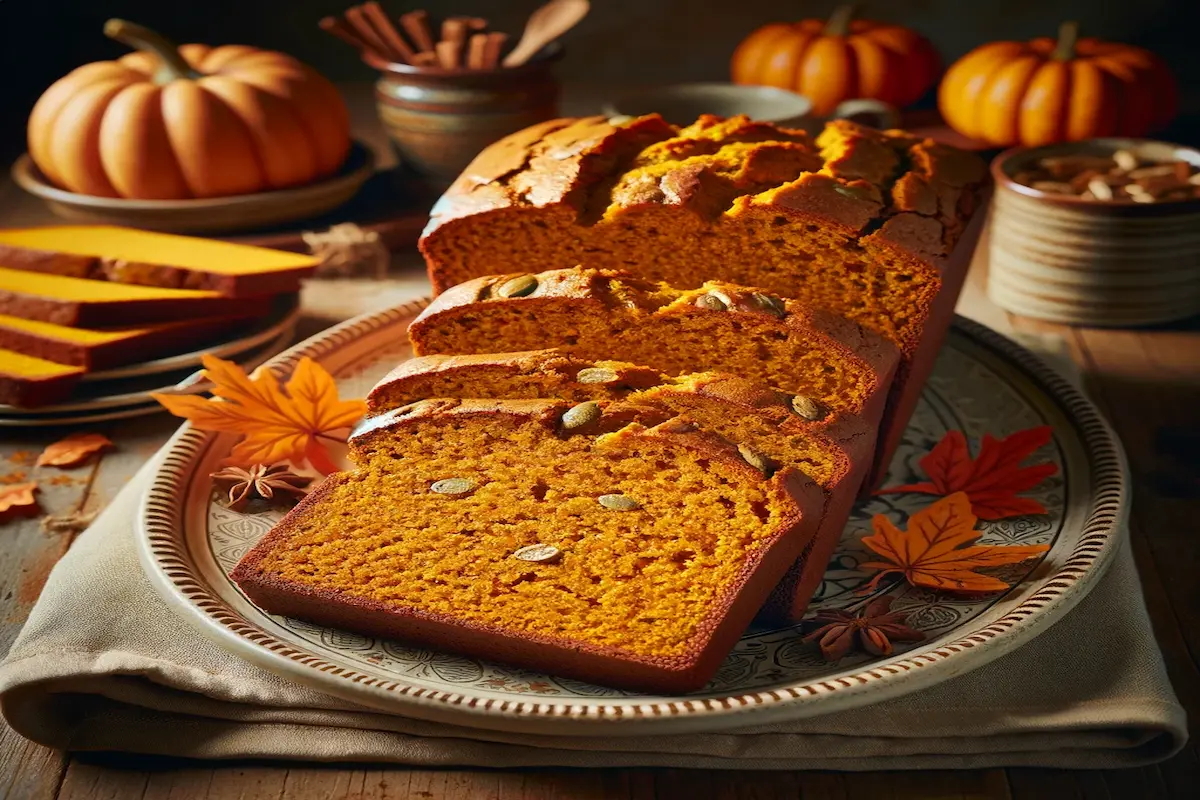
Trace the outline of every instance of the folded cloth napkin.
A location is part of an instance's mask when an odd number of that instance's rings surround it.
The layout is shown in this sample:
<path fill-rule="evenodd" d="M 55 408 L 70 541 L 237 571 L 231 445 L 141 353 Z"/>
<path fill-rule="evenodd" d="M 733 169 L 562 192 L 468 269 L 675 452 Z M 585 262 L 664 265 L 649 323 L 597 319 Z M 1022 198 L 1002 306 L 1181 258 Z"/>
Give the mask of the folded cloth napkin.
<path fill-rule="evenodd" d="M 145 580 L 136 552 L 138 504 L 157 457 L 132 480 L 56 566 L 26 625 L 0 668 L 0 709 L 14 730 L 38 742 L 63 749 L 123 751 L 203 758 L 270 758 L 502 767 L 541 766 L 661 766 L 710 768 L 851 770 L 965 768 L 1024 765 L 1083 768 L 1137 766 L 1166 758 L 1182 748 L 1187 737 L 1185 713 L 1172 692 L 1153 636 L 1127 539 L 1102 581 L 1069 614 L 1025 646 L 981 668 L 923 691 L 848 712 L 721 733 L 642 737 L 573 737 L 500 733 L 421 721 L 364 709 L 288 681 L 232 655 L 183 624 Z"/>

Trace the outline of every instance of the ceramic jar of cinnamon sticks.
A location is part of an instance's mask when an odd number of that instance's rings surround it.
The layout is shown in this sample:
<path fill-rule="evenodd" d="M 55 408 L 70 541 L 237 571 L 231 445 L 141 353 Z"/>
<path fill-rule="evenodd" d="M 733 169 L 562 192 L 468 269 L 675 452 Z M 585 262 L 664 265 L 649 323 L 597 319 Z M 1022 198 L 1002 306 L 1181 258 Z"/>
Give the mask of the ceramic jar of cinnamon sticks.
<path fill-rule="evenodd" d="M 560 88 L 551 70 L 561 55 L 561 47 L 555 43 L 526 64 L 514 68 L 496 67 L 488 69 L 448 69 L 437 66 L 416 66 L 384 60 L 368 52 L 362 59 L 381 73 L 376 85 L 377 111 L 383 124 L 403 163 L 433 183 L 447 184 L 453 180 L 483 148 L 506 135 L 536 123 L 557 117 Z"/>

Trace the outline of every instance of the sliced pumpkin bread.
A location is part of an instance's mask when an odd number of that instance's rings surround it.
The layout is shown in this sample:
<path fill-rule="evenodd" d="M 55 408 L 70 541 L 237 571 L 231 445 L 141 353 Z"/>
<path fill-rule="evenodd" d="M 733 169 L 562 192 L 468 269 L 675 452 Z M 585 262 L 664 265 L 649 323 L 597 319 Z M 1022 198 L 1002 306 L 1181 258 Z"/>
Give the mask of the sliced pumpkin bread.
<path fill-rule="evenodd" d="M 850 412 L 834 412 L 803 396 L 790 396 L 732 375 L 701 373 L 672 378 L 633 364 L 612 361 L 594 362 L 566 356 L 554 350 L 510 354 L 418 357 L 401 363 L 369 392 L 368 405 L 373 414 L 383 412 L 426 398 L 560 398 L 575 402 L 596 401 L 604 408 L 644 407 L 661 416 L 678 417 L 722 436 L 765 459 L 772 469 L 785 464 L 799 469 L 823 489 L 826 496 L 823 518 L 813 541 L 781 583 L 766 610 L 773 616 L 801 620 L 845 527 L 869 463 L 875 431 Z"/>
<path fill-rule="evenodd" d="M 796 469 L 782 468 L 768 476 L 723 438 L 673 420 L 651 429 L 562 401 L 429 400 L 368 419 L 351 436 L 352 471 L 333 475 L 313 491 L 244 557 L 231 576 L 256 604 L 274 613 L 607 685 L 641 691 L 680 693 L 706 684 L 771 591 L 814 534 L 822 503 L 821 491 Z"/>
<path fill-rule="evenodd" d="M 679 290 L 665 284 L 637 279 L 624 272 L 576 268 L 535 274 L 492 276 L 469 281 L 442 294 L 410 325 L 409 334 L 417 355 L 516 352 L 554 347 L 571 356 L 592 360 L 618 359 L 642 365 L 671 376 L 708 371 L 734 374 L 792 394 L 804 395 L 831 409 L 858 414 L 868 426 L 877 424 L 884 409 L 889 384 L 899 357 L 894 345 L 846 320 L 795 301 L 785 301 L 754 289 L 712 281 L 697 289 Z"/>

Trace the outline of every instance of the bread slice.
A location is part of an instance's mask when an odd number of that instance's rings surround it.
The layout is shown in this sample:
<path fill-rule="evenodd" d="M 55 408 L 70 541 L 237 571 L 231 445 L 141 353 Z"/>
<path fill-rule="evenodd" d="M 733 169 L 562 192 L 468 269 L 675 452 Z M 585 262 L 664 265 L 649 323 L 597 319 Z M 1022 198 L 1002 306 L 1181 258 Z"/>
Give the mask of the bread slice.
<path fill-rule="evenodd" d="M 0 348 L 0 404 L 28 408 L 33 408 L 56 404 L 67 398 L 84 374 L 83 368 L 58 363 Z"/>
<path fill-rule="evenodd" d="M 621 359 L 673 376 L 706 371 L 730 373 L 787 392 L 812 398 L 830 409 L 858 414 L 868 426 L 878 424 L 898 355 L 893 344 L 843 319 L 795 301 L 784 301 L 753 289 L 712 281 L 694 290 L 678 290 L 664 284 L 642 281 L 620 271 L 573 269 L 532 274 L 483 277 L 458 286 L 438 296 L 408 328 L 417 355 L 513 352 L 557 347 L 566 354 L 590 360 Z"/>
<path fill-rule="evenodd" d="M 679 693 L 698 689 L 708 682 L 783 573 L 810 540 L 822 505 L 820 490 L 795 469 L 783 468 L 768 476 L 723 438 L 671 421 L 654 429 L 631 423 L 609 433 L 607 415 L 559 401 L 437 401 L 404 407 L 366 421 L 351 438 L 355 471 L 333 475 L 314 490 L 242 559 L 231 576 L 251 600 L 269 612 L 607 685 L 641 691 Z"/>
<path fill-rule="evenodd" d="M 420 243 L 436 293 L 477 277 L 510 271 L 514 264 L 533 272 L 579 264 L 596 269 L 617 269 L 689 289 L 713 280 L 754 287 L 781 297 L 794 298 L 845 317 L 895 343 L 902 355 L 878 464 L 882 469 L 902 434 L 948 328 L 980 226 L 987 165 L 976 155 L 900 131 L 878 131 L 843 120 L 830 121 L 815 141 L 804 133 L 738 117 L 723 119 L 706 115 L 681 130 L 653 116 L 616 124 L 599 117 L 557 120 L 502 140 L 482 151 L 438 202 Z"/>
<path fill-rule="evenodd" d="M 792 397 L 738 377 L 715 373 L 701 373 L 672 378 L 633 364 L 609 361 L 596 362 L 566 356 L 553 349 L 521 353 L 461 356 L 425 356 L 404 361 L 374 387 L 367 398 L 372 413 L 381 413 L 427 398 L 560 398 L 575 402 L 598 401 L 602 408 L 649 408 L 666 417 L 679 417 L 762 455 L 772 464 L 796 467 L 824 490 L 826 499 L 822 519 L 813 541 L 781 582 L 767 607 L 769 615 L 801 620 L 846 526 L 858 491 L 866 475 L 876 431 L 852 413 L 831 411 L 801 397 Z"/>
<path fill-rule="evenodd" d="M 234 298 L 299 291 L 299 279 L 312 275 L 319 261 L 311 256 L 222 241 L 102 225 L 79 225 L 0 230 L 0 267 L 138 285 L 206 290 Z"/>
<path fill-rule="evenodd" d="M 249 321 L 253 317 L 211 317 L 145 326 L 106 329 L 76 328 L 0 314 L 0 346 L 16 352 L 92 371 L 100 370 L 153 358 L 192 346 L 199 348 L 209 339 Z"/>
<path fill-rule="evenodd" d="M 220 316 L 245 316 L 260 313 L 269 303 L 268 297 L 226 298 L 213 292 L 128 285 L 0 268 L 0 314 L 70 326 L 123 326 L 172 321 L 184 318 Z"/>

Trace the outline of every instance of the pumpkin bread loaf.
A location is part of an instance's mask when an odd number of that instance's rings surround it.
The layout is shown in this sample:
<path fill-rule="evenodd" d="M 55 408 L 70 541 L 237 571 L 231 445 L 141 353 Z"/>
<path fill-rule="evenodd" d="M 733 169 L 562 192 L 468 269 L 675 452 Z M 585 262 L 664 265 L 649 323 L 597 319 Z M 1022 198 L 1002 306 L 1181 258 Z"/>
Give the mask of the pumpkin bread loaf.
<path fill-rule="evenodd" d="M 733 374 L 793 394 L 802 394 L 831 409 L 858 414 L 868 426 L 878 424 L 898 357 L 894 345 L 846 320 L 795 301 L 785 301 L 753 289 L 712 282 L 692 290 L 680 290 L 615 271 L 574 268 L 531 275 L 500 275 L 471 280 L 442 294 L 410 325 L 409 334 L 417 355 L 515 352 L 556 347 L 566 354 L 589 360 L 620 358 L 672 376 L 708 371 Z"/>
<path fill-rule="evenodd" d="M 773 588 L 812 536 L 822 503 L 820 490 L 795 469 L 783 468 L 768 476 L 721 437 L 672 420 L 652 429 L 634 423 L 610 432 L 603 413 L 559 401 L 429 400 L 366 420 L 350 439 L 355 471 L 333 475 L 312 492 L 243 558 L 231 575 L 252 601 L 273 613 L 632 690 L 677 693 L 698 689 L 708 681 Z"/>
<path fill-rule="evenodd" d="M 671 378 L 631 363 L 586 361 L 547 350 L 523 353 L 417 357 L 403 362 L 373 388 L 367 399 L 370 412 L 382 413 L 425 398 L 557 398 L 578 402 L 595 401 L 603 408 L 641 407 L 690 422 L 747 448 L 773 466 L 786 465 L 799 469 L 826 492 L 824 514 L 813 541 L 780 584 L 767 610 L 773 615 L 795 620 L 801 619 L 845 527 L 869 463 L 875 431 L 853 414 L 833 412 L 802 396 L 790 396 L 732 375 L 701 373 Z"/>
<path fill-rule="evenodd" d="M 420 244 L 436 292 L 480 276 L 507 272 L 517 263 L 533 272 L 572 265 L 623 270 L 682 288 L 696 288 L 710 279 L 751 286 L 843 315 L 898 345 L 903 355 L 882 440 L 884 460 L 898 441 L 948 327 L 979 227 L 967 225 L 979 206 L 987 169 L 977 156 L 899 131 L 878 131 L 841 120 L 830 122 L 815 140 L 804 133 L 746 119 L 704 116 L 682 130 L 650 115 L 615 125 L 600 117 L 555 120 L 513 135 L 482 151 L 436 205 Z"/>
<path fill-rule="evenodd" d="M 100 225 L 79 225 L 0 230 L 0 267 L 114 282 L 182 289 L 200 289 L 238 297 L 299 291 L 300 279 L 313 274 L 319 261 L 311 256 L 222 241 Z"/>

